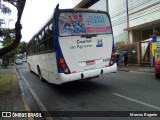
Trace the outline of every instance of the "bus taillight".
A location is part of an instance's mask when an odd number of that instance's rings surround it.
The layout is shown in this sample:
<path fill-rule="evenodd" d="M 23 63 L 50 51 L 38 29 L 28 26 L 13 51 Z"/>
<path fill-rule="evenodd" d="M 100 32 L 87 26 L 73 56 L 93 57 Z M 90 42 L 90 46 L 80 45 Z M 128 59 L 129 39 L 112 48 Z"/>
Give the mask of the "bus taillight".
<path fill-rule="evenodd" d="M 59 58 L 59 63 L 62 70 L 65 74 L 70 74 L 71 73 L 63 57 Z"/>
<path fill-rule="evenodd" d="M 115 56 L 115 52 L 112 51 L 111 57 L 109 65 L 110 66 L 114 64 Z"/>

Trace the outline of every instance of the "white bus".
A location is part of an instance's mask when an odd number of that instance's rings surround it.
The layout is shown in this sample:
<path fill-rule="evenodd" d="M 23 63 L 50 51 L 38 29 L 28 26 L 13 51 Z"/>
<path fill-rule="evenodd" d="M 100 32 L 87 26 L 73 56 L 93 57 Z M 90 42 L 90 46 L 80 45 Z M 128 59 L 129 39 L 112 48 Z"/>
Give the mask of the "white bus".
<path fill-rule="evenodd" d="M 86 9 L 59 9 L 56 7 L 53 17 L 41 28 L 37 34 L 35 34 L 29 42 L 27 48 L 27 61 L 30 71 L 32 71 L 39 75 L 40 80 L 46 80 L 51 83 L 57 84 L 61 84 L 66 82 L 78 80 L 82 79 L 93 78 L 97 77 L 103 74 L 115 72 L 117 71 L 117 66 L 114 59 L 115 55 L 114 54 L 114 41 L 113 34 L 110 17 L 108 13 L 103 11 L 92 10 Z"/>

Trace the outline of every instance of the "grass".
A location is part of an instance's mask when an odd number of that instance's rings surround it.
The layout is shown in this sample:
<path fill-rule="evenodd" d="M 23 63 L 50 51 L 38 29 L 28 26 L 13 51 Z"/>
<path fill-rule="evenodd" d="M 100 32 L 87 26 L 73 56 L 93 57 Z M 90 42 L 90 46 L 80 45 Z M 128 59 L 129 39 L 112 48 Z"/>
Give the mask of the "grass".
<path fill-rule="evenodd" d="M 0 96 L 4 95 L 10 92 L 11 90 L 12 76 L 13 78 L 12 74 L 0 74 Z"/>

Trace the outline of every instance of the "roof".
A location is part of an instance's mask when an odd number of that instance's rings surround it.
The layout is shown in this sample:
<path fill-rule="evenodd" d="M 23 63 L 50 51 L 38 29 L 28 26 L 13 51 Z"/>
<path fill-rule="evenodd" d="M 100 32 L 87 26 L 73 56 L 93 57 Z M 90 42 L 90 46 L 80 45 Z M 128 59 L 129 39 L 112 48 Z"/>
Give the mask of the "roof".
<path fill-rule="evenodd" d="M 100 0 L 83 0 L 73 8 L 88 8 Z"/>

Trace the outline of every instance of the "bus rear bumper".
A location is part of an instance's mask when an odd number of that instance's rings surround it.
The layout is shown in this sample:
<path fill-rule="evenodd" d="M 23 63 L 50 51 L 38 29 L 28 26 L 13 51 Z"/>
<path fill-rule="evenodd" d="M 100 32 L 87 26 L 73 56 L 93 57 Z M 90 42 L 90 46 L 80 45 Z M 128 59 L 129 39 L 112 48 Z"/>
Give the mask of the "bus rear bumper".
<path fill-rule="evenodd" d="M 61 83 L 77 80 L 90 78 L 104 74 L 109 73 L 117 72 L 117 64 L 116 63 L 113 65 L 108 67 L 96 69 L 82 72 L 69 74 L 59 73 L 59 77 L 60 83 Z"/>

